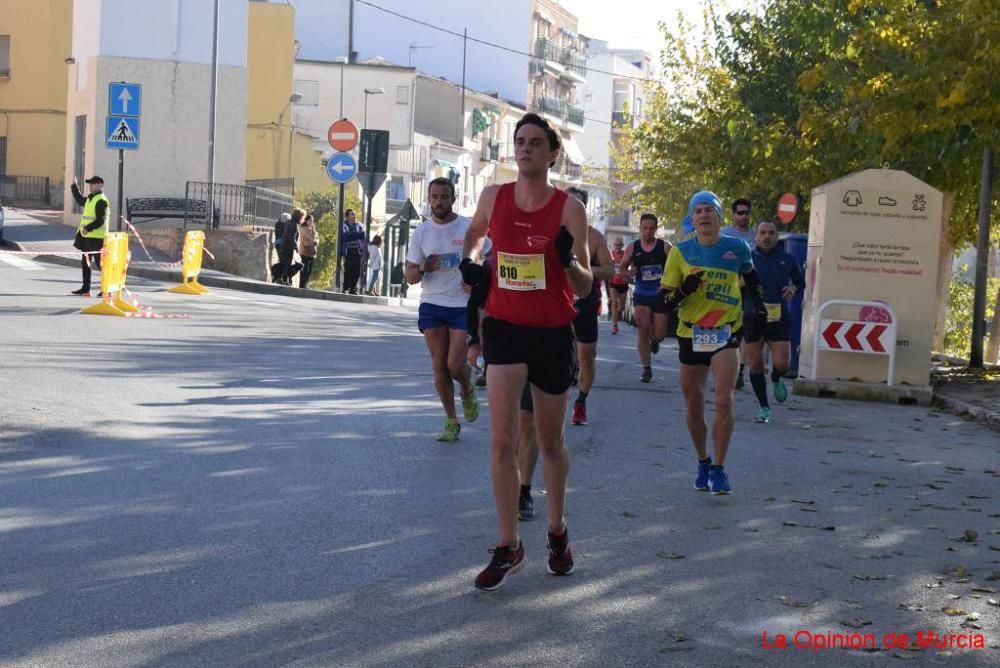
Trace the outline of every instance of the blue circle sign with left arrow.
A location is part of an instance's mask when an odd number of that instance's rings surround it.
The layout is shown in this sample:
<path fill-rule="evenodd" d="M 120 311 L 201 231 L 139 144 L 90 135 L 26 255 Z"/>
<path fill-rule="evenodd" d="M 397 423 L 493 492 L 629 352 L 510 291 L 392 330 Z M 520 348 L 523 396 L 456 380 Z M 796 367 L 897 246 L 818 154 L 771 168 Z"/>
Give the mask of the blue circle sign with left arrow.
<path fill-rule="evenodd" d="M 336 183 L 341 184 L 346 183 L 356 176 L 357 168 L 357 162 L 351 154 L 344 152 L 335 152 L 329 158 L 326 165 L 326 172 L 330 179 Z"/>

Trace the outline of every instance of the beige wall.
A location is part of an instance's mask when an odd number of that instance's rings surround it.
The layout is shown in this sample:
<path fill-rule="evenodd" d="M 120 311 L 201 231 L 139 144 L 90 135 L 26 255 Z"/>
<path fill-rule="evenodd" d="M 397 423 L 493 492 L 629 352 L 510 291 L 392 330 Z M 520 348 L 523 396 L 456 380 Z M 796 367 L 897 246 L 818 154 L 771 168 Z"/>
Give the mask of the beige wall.
<path fill-rule="evenodd" d="M 72 181 L 75 115 L 87 116 L 85 173 L 98 174 L 105 179 L 107 193 L 115 211 L 112 220 L 117 217 L 117 179 L 118 151 L 105 149 L 105 136 L 109 81 L 141 82 L 143 93 L 139 151 L 124 151 L 125 197 L 184 196 L 186 181 L 206 181 L 208 176 L 209 94 L 212 68 L 206 64 L 132 58 L 98 57 L 76 66 L 90 66 L 82 80 L 88 82 L 87 87 L 77 91 L 74 76 L 70 88 L 68 108 L 69 120 L 65 126 L 67 184 Z M 219 66 L 215 177 L 218 183 L 242 184 L 244 180 L 247 100 L 247 76 L 244 67 Z M 64 215 L 70 222 L 75 218 L 67 185 Z"/>
<path fill-rule="evenodd" d="M 67 74 L 68 67 L 65 61 L 71 54 L 73 0 L 3 0 L 0 4 L 0 34 L 10 36 L 10 78 L 0 78 L 0 135 L 8 138 L 6 173 L 29 176 L 47 176 L 55 183 L 62 183 L 64 170 Z"/>
<path fill-rule="evenodd" d="M 248 94 L 246 144 L 246 179 L 284 178 L 289 176 L 292 165 L 290 155 L 292 107 L 288 99 L 291 94 L 294 59 L 294 8 L 288 5 L 252 2 L 249 9 L 247 53 Z"/>
<path fill-rule="evenodd" d="M 813 189 L 812 194 L 800 364 L 800 374 L 808 378 L 812 373 L 813 338 L 822 320 L 867 320 L 856 307 L 832 307 L 818 315 L 819 306 L 830 300 L 881 301 L 891 306 L 896 315 L 898 330 L 896 338 L 896 383 L 928 386 L 932 334 L 936 311 L 929 306 L 929 296 L 935 295 L 943 198 L 941 193 L 903 171 L 872 169 L 857 173 Z M 820 350 L 815 374 L 819 380 L 858 380 L 877 383 L 886 381 L 888 356 Z"/>

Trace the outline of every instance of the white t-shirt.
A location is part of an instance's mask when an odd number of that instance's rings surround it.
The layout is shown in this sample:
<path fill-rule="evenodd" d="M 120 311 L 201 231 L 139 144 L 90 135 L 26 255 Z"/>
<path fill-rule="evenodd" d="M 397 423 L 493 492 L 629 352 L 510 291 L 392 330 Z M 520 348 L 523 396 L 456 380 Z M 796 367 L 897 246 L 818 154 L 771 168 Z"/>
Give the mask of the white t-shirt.
<path fill-rule="evenodd" d="M 381 270 L 383 266 L 383 259 L 379 247 L 373 245 L 369 245 L 369 252 L 370 258 L 369 265 L 369 269 L 374 270 Z"/>
<path fill-rule="evenodd" d="M 421 223 L 411 236 L 406 261 L 419 265 L 430 258 L 434 258 L 425 264 L 425 273 L 422 278 L 421 303 L 428 303 L 445 307 L 466 307 L 469 295 L 463 290 L 463 280 L 459 270 L 466 232 L 471 223 L 470 219 L 461 216 L 448 223 L 441 224 L 428 219 Z"/>

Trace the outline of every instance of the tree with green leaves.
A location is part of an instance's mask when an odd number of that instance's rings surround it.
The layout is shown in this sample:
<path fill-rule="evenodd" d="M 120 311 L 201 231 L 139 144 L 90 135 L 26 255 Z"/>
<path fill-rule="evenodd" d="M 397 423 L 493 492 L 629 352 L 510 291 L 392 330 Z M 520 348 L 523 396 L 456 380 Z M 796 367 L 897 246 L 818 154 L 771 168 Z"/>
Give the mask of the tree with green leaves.
<path fill-rule="evenodd" d="M 319 242 L 318 253 L 314 265 L 311 283 L 322 288 L 331 288 L 336 267 L 339 229 L 338 194 L 334 189 L 322 191 L 298 191 L 295 197 L 295 206 L 302 208 L 309 214 L 313 215 L 316 225 Z M 345 209 L 361 210 L 361 205 L 356 195 L 345 188 Z"/>

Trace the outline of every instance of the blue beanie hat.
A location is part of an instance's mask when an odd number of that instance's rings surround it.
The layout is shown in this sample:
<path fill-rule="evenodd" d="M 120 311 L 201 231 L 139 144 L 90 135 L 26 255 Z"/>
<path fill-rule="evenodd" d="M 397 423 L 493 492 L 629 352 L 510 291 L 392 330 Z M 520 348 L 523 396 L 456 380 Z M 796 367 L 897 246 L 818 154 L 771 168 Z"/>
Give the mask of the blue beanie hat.
<path fill-rule="evenodd" d="M 703 204 L 708 204 L 712 206 L 721 221 L 722 217 L 722 203 L 719 197 L 710 191 L 701 191 L 694 194 L 689 203 L 688 216 L 692 217 L 696 206 Z"/>

